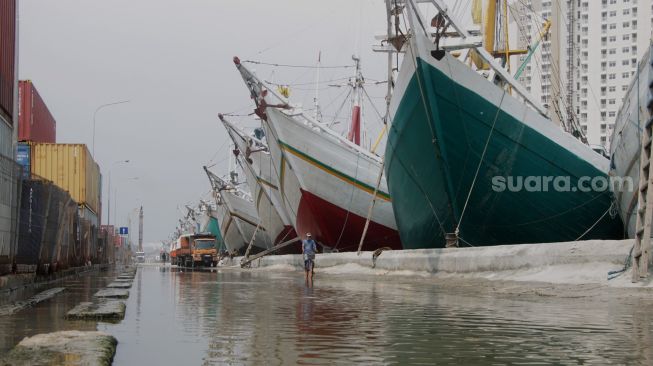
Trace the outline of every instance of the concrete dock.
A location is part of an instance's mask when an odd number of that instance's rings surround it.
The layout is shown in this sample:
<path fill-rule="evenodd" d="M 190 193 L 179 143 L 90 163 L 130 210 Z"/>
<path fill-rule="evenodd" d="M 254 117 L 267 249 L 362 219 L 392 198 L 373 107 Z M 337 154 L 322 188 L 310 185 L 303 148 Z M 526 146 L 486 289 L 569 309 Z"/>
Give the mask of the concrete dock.
<path fill-rule="evenodd" d="M 479 277 L 492 280 L 530 281 L 575 284 L 595 284 L 600 283 L 613 286 L 651 286 L 650 280 L 631 285 L 628 272 L 608 282 L 608 272 L 622 269 L 633 245 L 633 240 L 608 241 L 598 240 L 557 243 L 509 245 L 500 246 L 392 251 L 384 251 L 374 260 L 372 252 L 363 252 L 359 255 L 354 252 L 317 254 L 315 273 L 353 274 L 362 273 L 382 275 L 429 276 L 467 278 Z M 278 255 L 264 257 L 252 262 L 252 268 L 267 270 L 301 269 L 303 265 L 302 255 Z M 242 258 L 238 257 L 224 264 L 237 266 Z"/>

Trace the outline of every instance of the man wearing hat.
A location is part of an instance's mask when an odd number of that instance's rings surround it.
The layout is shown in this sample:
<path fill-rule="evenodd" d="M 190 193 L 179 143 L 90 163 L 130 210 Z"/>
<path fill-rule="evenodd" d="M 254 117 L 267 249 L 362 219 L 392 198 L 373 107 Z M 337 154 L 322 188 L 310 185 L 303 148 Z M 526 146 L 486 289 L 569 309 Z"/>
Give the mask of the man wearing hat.
<path fill-rule="evenodd" d="M 304 261 L 305 274 L 307 283 L 310 281 L 312 285 L 314 264 L 315 255 L 317 251 L 316 244 L 311 235 L 311 233 L 306 233 L 306 237 L 302 242 L 302 250 Z"/>

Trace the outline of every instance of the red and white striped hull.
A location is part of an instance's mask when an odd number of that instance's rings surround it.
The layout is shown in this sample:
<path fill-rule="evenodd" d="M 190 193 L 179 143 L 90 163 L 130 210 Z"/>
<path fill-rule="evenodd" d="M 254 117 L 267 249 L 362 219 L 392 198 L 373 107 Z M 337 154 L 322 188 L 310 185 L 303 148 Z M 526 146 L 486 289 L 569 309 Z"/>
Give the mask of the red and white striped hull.
<path fill-rule="evenodd" d="M 373 200 L 382 163 L 379 157 L 344 139 L 331 130 L 299 113 L 293 114 L 285 99 L 268 90 L 238 59 L 233 59 L 257 106 L 256 113 L 261 117 L 273 163 L 276 169 L 280 193 L 286 212 L 294 218 L 294 226 L 300 237 L 310 231 L 321 244 L 337 250 L 356 250 L 363 233 L 368 210 Z M 368 231 L 362 249 L 371 250 L 381 247 L 401 248 L 392 206 L 385 179 L 381 179 Z"/>
<path fill-rule="evenodd" d="M 267 108 L 267 127 L 268 141 L 275 140 L 277 153 L 271 156 L 279 165 L 283 184 L 281 184 L 289 211 L 296 213 L 295 229 L 302 235 L 309 232 L 322 244 L 340 251 L 350 251 L 357 250 L 362 234 L 381 166 L 380 159 L 364 153 L 341 140 L 331 136 L 327 136 L 316 128 L 303 123 L 277 109 Z M 391 203 L 383 178 L 377 193 L 377 198 L 363 246 L 363 250 L 372 250 L 382 247 L 401 248 Z"/>

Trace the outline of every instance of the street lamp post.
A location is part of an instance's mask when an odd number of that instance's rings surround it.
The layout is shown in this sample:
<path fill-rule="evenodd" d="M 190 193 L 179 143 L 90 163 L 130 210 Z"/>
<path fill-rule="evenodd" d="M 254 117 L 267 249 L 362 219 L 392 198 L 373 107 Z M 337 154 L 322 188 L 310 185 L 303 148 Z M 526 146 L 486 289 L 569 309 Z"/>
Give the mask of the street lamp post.
<path fill-rule="evenodd" d="M 110 225 L 110 221 L 111 215 L 110 217 L 111 199 L 111 172 L 113 168 L 116 164 L 126 164 L 130 162 L 130 160 L 126 159 L 128 160 L 122 160 L 116 161 L 112 164 L 110 170 L 109 168 L 108 186 L 108 190 L 107 211 L 107 225 Z M 114 209 L 115 211 L 115 207 L 114 205 Z"/>
<path fill-rule="evenodd" d="M 119 187 L 116 187 L 114 193 L 114 223 L 118 224 L 117 223 L 116 214 L 117 216 L 117 200 L 118 192 L 117 188 Z M 131 177 L 133 178 L 128 178 L 127 181 L 134 181 L 139 179 L 139 177 Z"/>
<path fill-rule="evenodd" d="M 92 150 L 93 156 L 95 159 L 95 150 L 94 152 L 95 145 L 95 141 L 96 121 L 96 116 L 99 111 L 104 108 L 115 105 L 122 104 L 130 102 L 130 100 L 122 100 L 124 101 L 119 101 L 105 104 L 98 106 L 95 111 L 93 117 L 93 129 Z"/>

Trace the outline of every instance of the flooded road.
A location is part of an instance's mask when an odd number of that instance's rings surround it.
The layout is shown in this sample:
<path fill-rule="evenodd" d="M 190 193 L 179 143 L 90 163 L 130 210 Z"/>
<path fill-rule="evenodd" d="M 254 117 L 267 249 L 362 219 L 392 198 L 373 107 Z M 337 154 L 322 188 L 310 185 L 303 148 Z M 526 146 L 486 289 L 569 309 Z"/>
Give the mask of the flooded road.
<path fill-rule="evenodd" d="M 64 319 L 67 312 L 82 301 L 91 301 L 93 294 L 116 278 L 114 270 L 102 271 L 93 270 L 87 273 L 83 273 L 34 288 L 25 289 L 9 293 L 0 293 L 0 306 L 8 304 L 18 300 L 24 300 L 37 293 L 53 287 L 62 287 L 66 289 L 52 298 L 24 309 L 10 316 L 0 316 L 0 356 L 8 351 L 25 337 L 43 333 L 47 333 L 60 330 L 96 330 L 96 322 L 78 321 L 72 321 Z"/>
<path fill-rule="evenodd" d="M 179 365 L 224 364 L 240 365 L 325 364 L 473 364 L 581 364 L 586 363 L 653 364 L 653 296 L 635 290 L 613 289 L 594 286 L 561 287 L 542 283 L 533 287 L 522 284 L 470 280 L 453 283 L 449 280 L 415 277 L 327 274 L 317 272 L 313 289 L 305 286 L 302 272 L 222 269 L 211 271 L 192 271 L 160 266 L 144 266 L 139 268 L 130 291 L 125 319 L 117 324 L 64 320 L 65 313 L 81 301 L 87 301 L 116 276 L 113 271 L 84 274 L 35 289 L 3 296 L 0 304 L 28 297 L 49 287 L 65 287 L 67 291 L 10 316 L 0 316 L 0 354 L 7 352 L 25 336 L 62 330 L 101 330 L 113 334 L 119 341 L 114 365 L 148 364 Z"/>
<path fill-rule="evenodd" d="M 119 341 L 114 364 L 178 364 L 189 365 L 212 364 L 432 364 L 439 363 L 482 364 L 532 363 L 540 364 L 583 363 L 652 364 L 653 322 L 651 297 L 611 296 L 585 296 L 555 297 L 542 295 L 507 295 L 498 293 L 486 285 L 465 287 L 458 291 L 433 281 L 369 276 L 356 278 L 350 276 L 317 274 L 314 288 L 306 288 L 300 272 L 270 272 L 221 269 L 213 272 L 194 272 L 165 267 L 146 266 L 139 269 L 127 303 L 126 319 L 118 324 L 99 323 L 98 329 L 112 333 Z"/>

